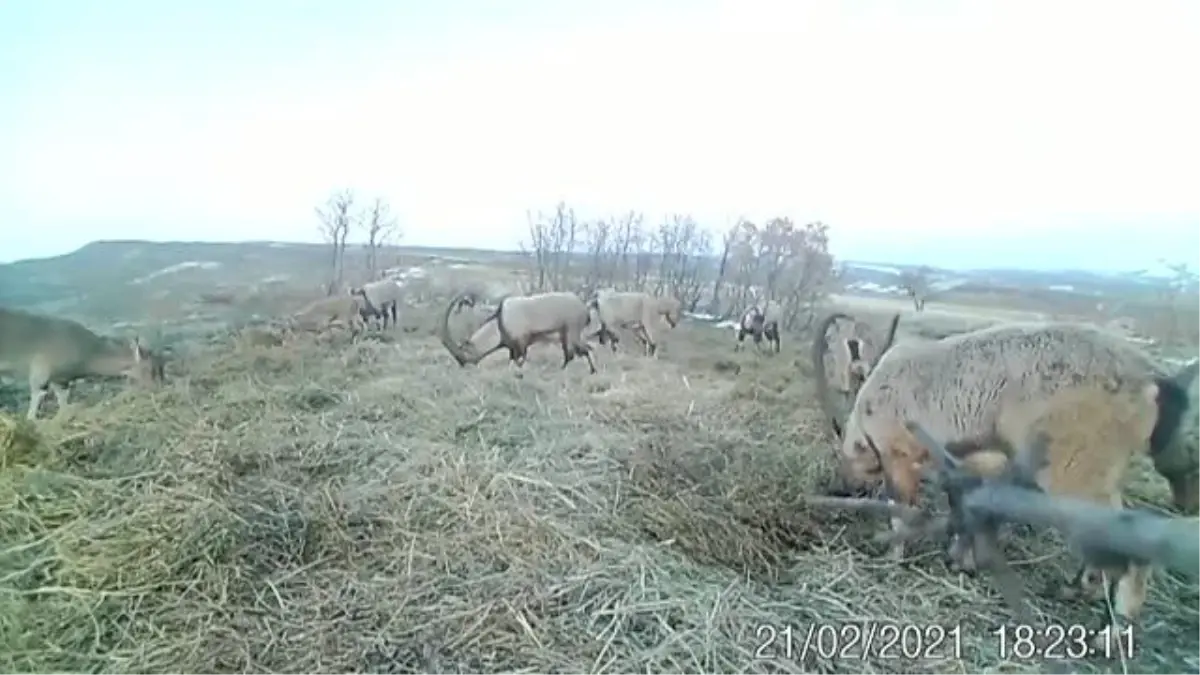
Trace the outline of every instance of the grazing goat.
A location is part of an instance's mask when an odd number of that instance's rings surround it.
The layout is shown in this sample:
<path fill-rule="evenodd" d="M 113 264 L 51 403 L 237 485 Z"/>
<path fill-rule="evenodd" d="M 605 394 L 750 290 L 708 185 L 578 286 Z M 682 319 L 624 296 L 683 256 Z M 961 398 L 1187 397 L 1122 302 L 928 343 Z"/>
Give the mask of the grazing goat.
<path fill-rule="evenodd" d="M 1189 402 L 1184 374 L 1172 378 L 1099 380 L 1061 389 L 1043 401 L 1005 400 L 992 437 L 978 449 L 952 450 L 937 440 L 917 421 L 904 424 L 916 442 L 931 451 L 930 471 L 948 496 L 950 516 L 940 518 L 914 506 L 863 499 L 812 497 L 812 505 L 891 514 L 898 527 L 887 539 L 894 544 L 930 534 L 952 534 L 951 559 L 963 569 L 987 568 L 994 574 L 1002 596 L 1015 612 L 1018 623 L 1033 624 L 1018 577 L 1005 560 L 996 534 L 1005 521 L 1057 527 L 1083 563 L 1073 583 L 1057 587 L 1069 592 L 1103 589 L 1113 612 L 1113 628 L 1098 635 L 1110 638 L 1138 618 L 1145 600 L 1151 565 L 1160 565 L 1196 577 L 1200 575 L 1200 521 L 1193 517 L 1166 517 L 1146 511 L 1124 510 L 1120 484 L 1133 458 L 1138 452 L 1161 453 L 1184 428 Z"/>
<path fill-rule="evenodd" d="M 1089 326 L 1069 323 L 1041 323 L 993 326 L 929 343 L 902 343 L 892 348 L 871 371 L 855 399 L 841 444 L 840 457 L 843 476 L 857 483 L 874 483 L 887 476 L 892 498 L 906 504 L 916 504 L 921 473 L 930 454 L 905 426 L 908 420 L 916 421 L 958 455 L 989 446 L 1007 406 L 1019 404 L 1043 405 L 1061 389 L 1126 379 L 1165 382 L 1164 375 L 1151 358 L 1129 342 Z M 1196 442 L 1172 436 L 1170 442 L 1155 443 L 1151 457 L 1170 484 L 1177 507 L 1184 511 L 1196 512 L 1197 460 L 1193 450 Z M 1194 363 L 1171 380 L 1186 392 L 1197 371 Z M 892 555 L 902 556 L 902 547 L 897 546 Z"/>
<path fill-rule="evenodd" d="M 661 315 L 672 329 L 680 323 L 681 305 L 678 299 L 668 296 L 655 296 L 642 292 L 620 292 L 610 289 L 604 289 L 599 291 L 589 304 L 596 312 L 599 322 L 598 338 L 601 345 L 609 341 L 612 351 L 616 351 L 619 340 L 615 332 L 616 327 L 632 329 L 635 336 L 643 346 L 647 355 L 654 356 L 657 351 L 657 344 L 652 327 Z"/>
<path fill-rule="evenodd" d="M 389 313 L 394 329 L 397 323 L 398 306 L 403 296 L 403 288 L 393 280 L 389 279 L 367 282 L 361 287 L 350 288 L 350 294 L 359 296 L 363 301 L 362 314 L 364 320 L 368 318 L 380 318 L 383 330 L 387 328 Z"/>
<path fill-rule="evenodd" d="M 1137 620 L 1144 603 L 1152 564 L 1164 561 L 1180 565 L 1180 542 L 1165 542 L 1161 535 L 1179 530 L 1177 525 L 1123 535 L 1144 543 L 1138 548 L 1112 535 L 1080 528 L 1080 514 L 1097 513 L 1084 506 L 1043 500 L 1041 509 L 1032 508 L 1027 494 L 1015 505 L 1010 491 L 1007 504 L 995 495 L 969 494 L 988 478 L 999 478 L 992 482 L 1119 510 L 1123 508 L 1122 483 L 1136 453 L 1162 454 L 1181 431 L 1189 405 L 1187 388 L 1197 369 L 1193 367 L 1172 378 L 1139 379 L 1114 377 L 1060 389 L 1042 401 L 1006 399 L 997 416 L 995 431 L 982 453 L 992 454 L 987 467 L 969 454 L 960 459 L 914 420 L 905 425 L 918 443 L 930 451 L 951 503 L 950 531 L 956 538 L 950 554 L 961 568 L 973 570 L 978 564 L 998 571 L 1006 598 L 1025 618 L 1019 583 L 1006 567 L 995 535 L 1003 518 L 980 510 L 990 508 L 1052 521 L 1067 514 L 1076 527 L 1068 532 L 1068 541 L 1084 562 L 1068 591 L 1103 589 L 1114 614 L 1114 630 Z M 1190 568 L 1197 567 L 1196 521 L 1192 522 L 1190 545 L 1181 549 L 1191 554 Z M 1130 512 L 1126 522 L 1159 523 L 1147 515 Z M 1091 523 L 1111 524 L 1111 517 Z M 997 448 L 1003 460 L 995 461 Z"/>
<path fill-rule="evenodd" d="M 474 365 L 489 355 L 507 347 L 511 361 L 523 366 L 529 346 L 537 342 L 546 342 L 557 338 L 563 349 L 563 369 L 577 356 L 586 357 L 591 373 L 596 372 L 590 346 L 583 337 L 589 320 L 589 312 L 583 301 L 571 292 L 553 292 L 534 295 L 502 298 L 497 307 L 467 340 L 456 344 L 449 335 L 449 318 L 451 313 L 465 306 L 474 306 L 476 299 L 473 293 L 465 292 L 455 296 L 448 305 L 442 319 L 439 335 L 444 346 L 461 366 Z"/>
<path fill-rule="evenodd" d="M 737 342 L 735 346 L 735 351 L 740 351 L 747 334 L 751 335 L 755 344 L 756 348 L 761 348 L 761 344 L 765 336 L 769 346 L 773 343 L 776 354 L 780 351 L 781 345 L 780 341 L 779 322 L 773 312 L 769 319 L 766 310 L 761 309 L 756 305 L 748 309 L 743 315 L 738 325 Z"/>
<path fill-rule="evenodd" d="M 334 325 L 342 325 L 348 328 L 352 337 L 356 337 L 365 326 L 362 314 L 364 303 L 363 299 L 356 295 L 339 296 L 335 295 L 313 301 L 294 314 L 291 321 L 296 327 L 311 331 L 319 331 Z"/>
<path fill-rule="evenodd" d="M 812 353 L 813 364 L 819 402 L 835 436 L 839 438 L 843 436 L 844 423 L 843 414 L 839 409 L 853 402 L 867 376 L 894 343 L 900 317 L 899 312 L 892 317 L 889 328 L 882 341 L 876 339 L 875 331 L 868 325 L 844 313 L 832 313 L 824 318 L 816 327 Z M 838 326 L 832 340 L 837 346 L 831 354 L 829 347 L 829 329 Z M 832 365 L 835 381 L 831 392 L 828 373 Z M 834 399 L 834 392 L 842 399 L 840 403 Z"/>
<path fill-rule="evenodd" d="M 164 380 L 164 362 L 160 355 L 145 348 L 136 337 L 130 342 L 99 336 L 75 321 L 10 309 L 0 308 L 0 373 L 27 376 L 31 392 L 27 418 L 34 421 L 47 391 L 53 391 L 58 403 L 57 415 L 61 414 L 68 402 L 70 384 L 77 379 L 90 376 L 112 377 L 127 376 L 146 382 L 160 382 Z"/>

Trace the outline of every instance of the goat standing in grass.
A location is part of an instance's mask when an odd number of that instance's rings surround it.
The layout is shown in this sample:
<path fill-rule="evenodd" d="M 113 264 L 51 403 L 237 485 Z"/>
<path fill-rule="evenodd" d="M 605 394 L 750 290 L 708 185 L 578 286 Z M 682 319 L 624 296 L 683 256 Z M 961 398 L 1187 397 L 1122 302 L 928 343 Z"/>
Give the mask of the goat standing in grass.
<path fill-rule="evenodd" d="M 360 287 L 351 288 L 349 293 L 362 299 L 362 314 L 364 319 L 371 318 L 380 318 L 383 330 L 387 328 L 389 315 L 394 329 L 398 320 L 398 306 L 403 296 L 403 288 L 391 278 L 367 283 Z"/>
<path fill-rule="evenodd" d="M 756 348 L 761 348 L 764 337 L 769 345 L 773 345 L 775 353 L 779 353 L 781 346 L 778 320 L 773 316 L 768 318 L 767 312 L 756 305 L 748 309 L 743 315 L 738 325 L 737 340 L 734 351 L 740 351 L 747 335 L 751 335 Z"/>
<path fill-rule="evenodd" d="M 56 416 L 61 414 L 68 402 L 71 382 L 90 376 L 109 377 L 129 377 L 146 382 L 162 382 L 164 378 L 164 364 L 161 356 L 144 347 L 136 337 L 130 342 L 99 336 L 75 321 L 10 309 L 0 308 L 0 372 L 26 377 L 30 388 L 30 400 L 26 418 L 34 420 L 47 393 L 52 390 L 58 403 Z"/>
<path fill-rule="evenodd" d="M 929 450 L 915 439 L 905 424 L 910 420 L 919 423 L 957 455 L 987 447 L 996 436 L 997 426 L 1014 405 L 1044 406 L 1060 390 L 1126 380 L 1154 383 L 1164 391 L 1183 391 L 1189 416 L 1195 418 L 1196 401 L 1187 394 L 1196 375 L 1196 363 L 1169 377 L 1147 354 L 1127 341 L 1090 326 L 1067 323 L 1039 323 L 995 326 L 926 343 L 900 343 L 887 352 L 867 377 L 854 403 L 839 450 L 843 475 L 860 484 L 877 483 L 886 476 L 891 486 L 892 498 L 904 504 L 916 504 L 921 473 L 929 461 Z M 1150 454 L 1158 471 L 1169 481 L 1177 508 L 1185 512 L 1196 513 L 1198 474 L 1197 442 L 1194 422 L 1190 431 L 1169 434 L 1169 440 L 1156 432 Z M 902 557 L 903 546 L 896 546 L 891 554 Z"/>
<path fill-rule="evenodd" d="M 610 342 L 612 351 L 616 351 L 619 339 L 614 331 L 618 328 L 632 329 L 636 339 L 642 344 L 647 355 L 654 356 L 658 350 L 654 327 L 659 317 L 663 318 L 671 328 L 677 327 L 681 317 L 681 305 L 678 299 L 668 296 L 655 296 L 642 292 L 620 292 L 610 289 L 602 289 L 588 305 L 594 310 L 599 323 L 597 334 L 601 345 Z"/>
<path fill-rule="evenodd" d="M 1189 406 L 1187 378 L 1196 376 L 1195 366 L 1175 377 L 1149 380 L 1116 377 L 1062 388 L 1042 400 L 1004 400 L 999 413 L 994 436 L 979 450 L 958 457 L 915 421 L 906 426 L 919 444 L 932 452 L 934 466 L 957 472 L 960 485 L 948 490 L 951 507 L 952 561 L 964 570 L 974 571 L 977 565 L 999 572 L 1003 593 L 1018 612 L 1024 612 L 1017 578 L 1006 568 L 996 535 L 1002 512 L 1066 526 L 1069 542 L 1084 561 L 1071 584 L 1057 587 L 1072 595 L 1080 592 L 1094 597 L 1102 592 L 1113 612 L 1112 630 L 1101 633 L 1111 638 L 1139 618 L 1147 593 L 1152 564 L 1186 565 L 1195 576 L 1198 527 L 1194 519 L 1162 519 L 1131 511 L 1126 519 L 1096 519 L 1099 512 L 1086 504 L 1123 510 L 1122 484 L 1135 456 L 1146 451 L 1153 455 L 1165 452 L 1182 430 Z M 1072 501 L 1057 502 L 1010 490 L 969 500 L 963 488 L 973 475 L 975 487 L 990 479 Z M 1119 529 L 1125 521 L 1143 523 L 1143 530 Z M 1181 552 L 1190 552 L 1191 562 L 1181 560 Z M 1142 542 L 1141 547 L 1131 545 L 1134 538 Z"/>
<path fill-rule="evenodd" d="M 450 337 L 449 318 L 451 314 L 465 306 L 474 306 L 476 299 L 472 293 L 461 293 L 452 298 L 445 311 L 439 329 L 439 336 L 443 345 L 461 366 L 478 364 L 483 358 L 502 349 L 508 350 L 511 361 L 520 366 L 525 362 L 528 349 L 532 344 L 557 340 L 563 349 L 563 369 L 577 356 L 586 357 L 591 373 L 596 372 L 590 346 L 584 338 L 584 331 L 589 322 L 588 308 L 577 295 L 567 292 L 552 292 L 533 295 L 502 298 L 497 307 L 473 333 L 467 340 L 457 343 Z"/>

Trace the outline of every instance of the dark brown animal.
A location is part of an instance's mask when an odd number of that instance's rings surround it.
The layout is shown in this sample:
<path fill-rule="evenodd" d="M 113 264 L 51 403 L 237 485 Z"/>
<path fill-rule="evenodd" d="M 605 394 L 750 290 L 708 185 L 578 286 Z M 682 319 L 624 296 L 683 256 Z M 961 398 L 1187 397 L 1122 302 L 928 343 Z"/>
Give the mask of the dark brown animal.
<path fill-rule="evenodd" d="M 773 344 L 774 350 L 777 354 L 781 348 L 779 325 L 778 319 L 772 315 L 769 319 L 767 312 L 756 305 L 748 309 L 743 315 L 738 326 L 737 343 L 735 347 L 735 352 L 740 350 L 747 335 L 751 335 L 756 348 L 760 348 L 765 337 L 769 346 Z"/>

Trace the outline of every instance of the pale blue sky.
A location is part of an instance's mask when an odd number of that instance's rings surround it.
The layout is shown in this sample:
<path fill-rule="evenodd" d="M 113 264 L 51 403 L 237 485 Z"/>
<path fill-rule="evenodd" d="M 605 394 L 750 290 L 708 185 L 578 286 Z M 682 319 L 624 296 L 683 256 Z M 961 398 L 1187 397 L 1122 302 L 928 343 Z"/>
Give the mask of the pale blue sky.
<path fill-rule="evenodd" d="M 63 253 L 96 238 L 317 240 L 312 208 L 339 186 L 387 197 L 403 219 L 407 243 L 513 247 L 525 232 L 525 209 L 548 209 L 561 198 L 588 216 L 639 208 L 653 221 L 670 212 L 689 212 L 716 231 L 741 215 L 757 219 L 777 214 L 831 223 L 835 254 L 844 258 L 959 266 L 1139 268 L 1161 257 L 1195 263 L 1200 257 L 1200 6 L 1195 0 L 1116 1 L 756 0 L 525 0 L 359 1 L 265 0 L 184 2 L 6 0 L 0 11 L 0 260 Z"/>

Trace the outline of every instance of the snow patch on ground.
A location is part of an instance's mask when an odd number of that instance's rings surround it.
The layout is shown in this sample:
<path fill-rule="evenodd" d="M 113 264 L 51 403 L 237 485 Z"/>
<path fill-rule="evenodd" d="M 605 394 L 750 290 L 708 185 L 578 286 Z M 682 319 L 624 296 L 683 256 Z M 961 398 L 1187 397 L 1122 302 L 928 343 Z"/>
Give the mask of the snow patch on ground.
<path fill-rule="evenodd" d="M 166 267 L 141 277 L 135 279 L 130 282 L 132 284 L 142 284 L 158 277 L 179 272 L 190 269 L 194 269 L 213 270 L 221 267 L 221 263 L 213 261 L 187 261 Z"/>

